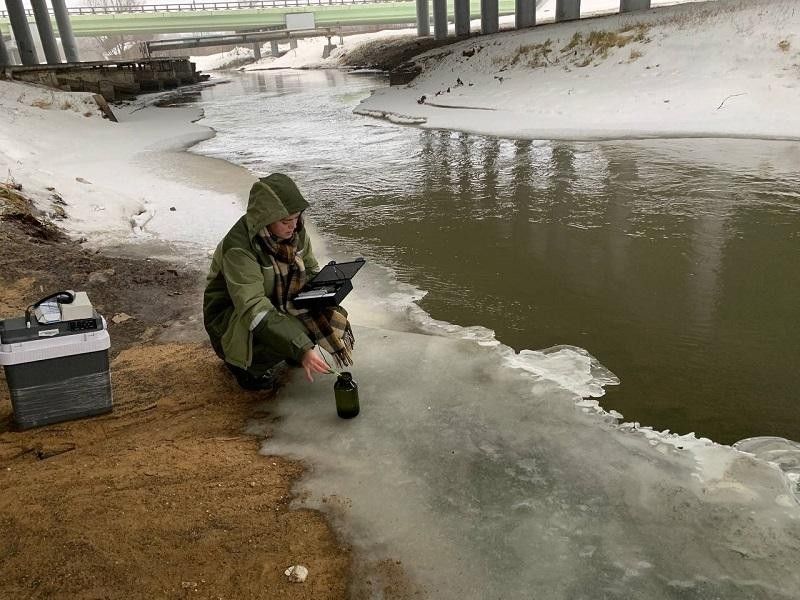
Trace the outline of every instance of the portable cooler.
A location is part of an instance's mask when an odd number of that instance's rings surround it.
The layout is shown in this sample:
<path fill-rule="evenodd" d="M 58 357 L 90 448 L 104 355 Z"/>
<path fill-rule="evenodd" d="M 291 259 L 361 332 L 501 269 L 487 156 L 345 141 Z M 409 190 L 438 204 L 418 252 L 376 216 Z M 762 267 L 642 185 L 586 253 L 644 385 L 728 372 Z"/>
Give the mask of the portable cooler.
<path fill-rule="evenodd" d="M 0 363 L 3 367 L 10 392 L 15 424 L 20 430 L 109 412 L 113 409 L 108 352 L 110 340 L 104 321 L 89 305 L 82 318 L 52 322 L 44 324 L 29 316 L 0 320 Z"/>

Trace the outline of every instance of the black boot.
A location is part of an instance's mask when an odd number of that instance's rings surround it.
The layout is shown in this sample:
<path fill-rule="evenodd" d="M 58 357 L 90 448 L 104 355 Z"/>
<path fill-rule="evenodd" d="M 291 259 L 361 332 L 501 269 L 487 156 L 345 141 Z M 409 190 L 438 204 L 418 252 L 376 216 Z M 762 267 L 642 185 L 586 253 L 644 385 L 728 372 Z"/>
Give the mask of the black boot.
<path fill-rule="evenodd" d="M 274 390 L 279 386 L 278 376 L 286 370 L 285 363 L 279 363 L 260 376 L 255 375 L 246 370 L 234 366 L 227 363 L 225 364 L 235 377 L 238 384 L 244 389 L 252 391 L 263 390 Z"/>

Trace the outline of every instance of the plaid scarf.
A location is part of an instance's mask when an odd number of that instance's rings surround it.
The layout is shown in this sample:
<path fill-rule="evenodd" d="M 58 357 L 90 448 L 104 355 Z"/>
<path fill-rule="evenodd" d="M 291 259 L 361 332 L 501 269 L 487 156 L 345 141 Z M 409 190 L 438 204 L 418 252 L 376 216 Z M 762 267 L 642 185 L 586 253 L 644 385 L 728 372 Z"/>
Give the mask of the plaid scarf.
<path fill-rule="evenodd" d="M 296 233 L 289 239 L 284 241 L 275 240 L 265 227 L 258 234 L 268 254 L 276 275 L 274 289 L 270 299 L 275 307 L 282 312 L 296 316 L 306 328 L 312 340 L 330 353 L 339 369 L 353 364 L 352 353 L 354 342 L 354 335 L 348 320 L 346 310 L 339 306 L 331 306 L 312 312 L 307 309 L 296 308 L 291 300 L 303 289 L 307 281 L 304 263 L 297 251 L 298 237 Z"/>

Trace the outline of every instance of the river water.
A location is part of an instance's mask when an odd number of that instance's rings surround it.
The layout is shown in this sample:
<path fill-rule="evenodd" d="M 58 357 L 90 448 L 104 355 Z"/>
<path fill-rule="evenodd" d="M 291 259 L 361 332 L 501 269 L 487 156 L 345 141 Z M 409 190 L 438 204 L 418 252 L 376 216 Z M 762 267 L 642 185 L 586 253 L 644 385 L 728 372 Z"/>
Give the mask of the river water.
<path fill-rule="evenodd" d="M 282 170 L 297 178 L 313 203 L 312 220 L 339 248 L 391 267 L 400 279 L 428 292 L 420 305 L 435 318 L 465 326 L 480 325 L 495 331 L 498 339 L 517 350 L 571 344 L 587 349 L 621 379 L 621 386 L 609 388 L 602 404 L 637 422 L 682 433 L 693 432 L 724 444 L 760 434 L 800 440 L 796 404 L 800 397 L 800 321 L 797 317 L 800 279 L 800 144 L 743 140 L 668 140 L 580 143 L 514 140 L 404 127 L 352 115 L 351 108 L 373 88 L 385 85 L 383 78 L 326 71 L 257 73 L 235 77 L 231 83 L 204 90 L 201 101 L 206 120 L 219 134 L 194 150 L 241 164 L 259 174 Z"/>
<path fill-rule="evenodd" d="M 684 434 L 693 431 L 725 444 L 753 436 L 800 437 L 792 406 L 798 390 L 798 323 L 794 315 L 800 276 L 793 263 L 800 254 L 800 144 L 713 140 L 582 143 L 510 140 L 409 128 L 352 115 L 352 108 L 384 79 L 329 71 L 235 74 L 228 83 L 203 90 L 198 100 L 217 135 L 192 151 L 229 160 L 260 174 L 283 170 L 295 177 L 310 200 L 318 251 L 337 257 L 365 256 L 368 260 L 347 303 L 357 327 L 356 375 L 361 385 L 362 415 L 347 423 L 336 418 L 328 382 L 309 384 L 296 377 L 267 408 L 279 423 L 264 450 L 307 458 L 312 469 L 301 485 L 301 503 L 326 509 L 366 564 L 357 591 L 370 598 L 396 598 L 397 570 L 408 577 L 406 592 L 436 599 L 531 598 L 564 599 L 800 599 L 800 511 L 795 495 L 800 469 L 800 448 L 776 440 L 758 439 L 747 449 L 780 462 L 785 472 L 724 446 L 622 424 L 622 419 Z"/>

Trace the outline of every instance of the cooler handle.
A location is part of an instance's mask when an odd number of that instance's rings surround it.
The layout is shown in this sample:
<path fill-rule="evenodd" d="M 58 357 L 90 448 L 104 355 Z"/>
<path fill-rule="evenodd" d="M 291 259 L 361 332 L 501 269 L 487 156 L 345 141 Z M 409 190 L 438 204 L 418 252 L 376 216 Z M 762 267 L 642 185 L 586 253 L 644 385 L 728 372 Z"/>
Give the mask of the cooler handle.
<path fill-rule="evenodd" d="M 60 304 L 69 304 L 73 302 L 75 298 L 74 292 L 67 290 L 63 290 L 48 295 L 35 302 L 27 307 L 25 313 L 26 328 L 30 328 L 30 322 L 31 312 L 37 308 L 42 303 L 55 299 Z"/>

